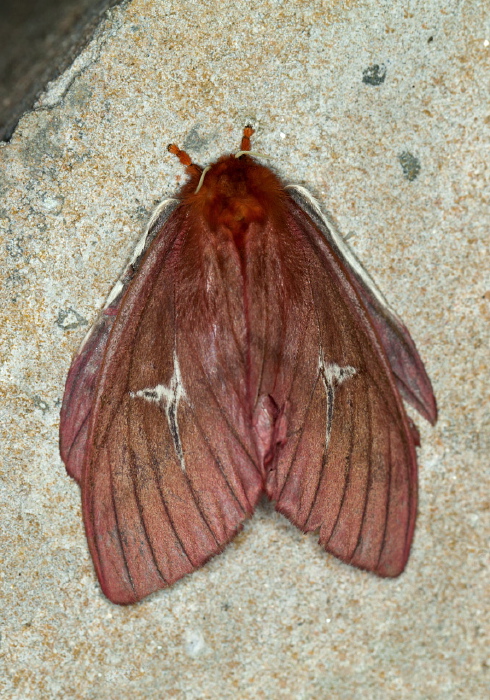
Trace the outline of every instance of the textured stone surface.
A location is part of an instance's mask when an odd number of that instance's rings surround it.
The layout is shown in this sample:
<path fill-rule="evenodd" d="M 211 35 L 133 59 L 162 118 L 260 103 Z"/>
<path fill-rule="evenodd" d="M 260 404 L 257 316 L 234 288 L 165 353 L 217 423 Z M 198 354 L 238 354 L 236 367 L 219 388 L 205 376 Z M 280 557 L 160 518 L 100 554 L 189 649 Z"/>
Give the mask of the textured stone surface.
<path fill-rule="evenodd" d="M 490 289 L 488 248 L 489 204 L 489 6 L 485 0 L 394 3 L 388 0 L 237 3 L 139 0 L 110 13 L 103 31 L 22 121 L 10 144 L 0 148 L 1 334 L 1 621 L 0 692 L 4 698 L 303 698 L 487 698 L 489 680 L 488 558 L 489 352 Z M 320 550 L 313 536 L 303 536 L 265 503 L 225 553 L 197 573 L 134 607 L 114 607 L 101 595 L 89 559 L 81 521 L 79 489 L 66 475 L 57 450 L 59 407 L 70 359 L 118 274 L 156 201 L 173 192 L 184 176 L 178 162 L 165 151 L 168 142 L 177 141 L 203 164 L 237 145 L 243 125 L 252 118 L 258 127 L 254 147 L 270 154 L 283 177 L 307 184 L 336 216 L 358 254 L 411 330 L 434 382 L 441 416 L 435 430 L 417 419 L 421 431 L 419 516 L 412 556 L 404 576 L 392 582 L 346 567 Z"/>

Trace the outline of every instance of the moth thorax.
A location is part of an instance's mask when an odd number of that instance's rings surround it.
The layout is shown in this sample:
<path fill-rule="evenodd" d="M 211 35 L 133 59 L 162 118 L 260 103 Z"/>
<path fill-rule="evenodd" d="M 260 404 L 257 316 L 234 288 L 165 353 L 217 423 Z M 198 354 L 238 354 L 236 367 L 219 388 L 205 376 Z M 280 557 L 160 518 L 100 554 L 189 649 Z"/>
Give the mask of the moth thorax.
<path fill-rule="evenodd" d="M 265 214 L 261 205 L 255 198 L 248 196 L 246 197 L 236 197 L 226 198 L 220 197 L 214 204 L 214 210 L 216 214 L 215 226 L 228 230 L 235 240 L 238 247 L 247 233 L 250 223 L 262 221 Z"/>
<path fill-rule="evenodd" d="M 230 156 L 214 164 L 205 175 L 201 188 L 195 196 L 195 200 L 203 209 L 204 218 L 208 221 L 212 228 L 221 228 L 227 230 L 233 237 L 238 247 L 244 238 L 250 225 L 255 222 L 264 223 L 269 206 L 267 193 L 264 189 L 261 181 L 265 172 L 269 178 L 274 178 L 273 174 L 265 168 L 246 157 L 240 159 Z"/>

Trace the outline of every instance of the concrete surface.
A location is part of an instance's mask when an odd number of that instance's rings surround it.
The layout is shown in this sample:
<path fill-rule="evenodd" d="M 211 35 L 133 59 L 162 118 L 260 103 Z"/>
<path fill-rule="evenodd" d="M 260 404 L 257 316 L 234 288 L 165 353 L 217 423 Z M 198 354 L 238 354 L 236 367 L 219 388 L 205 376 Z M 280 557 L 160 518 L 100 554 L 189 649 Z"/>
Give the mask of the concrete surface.
<path fill-rule="evenodd" d="M 488 514 L 490 269 L 488 248 L 490 8 L 486 0 L 413 0 L 212 2 L 136 0 L 112 11 L 93 41 L 20 124 L 10 143 L 1 148 L 1 281 L 1 605 L 0 694 L 6 699 L 322 698 L 488 698 L 489 692 Z M 66 475 L 58 453 L 59 407 L 70 359 L 123 266 L 156 201 L 173 192 L 184 177 L 180 164 L 165 151 L 170 140 L 185 146 L 201 164 L 237 147 L 243 125 L 250 119 L 258 126 L 254 147 L 270 154 L 283 177 L 308 185 L 337 218 L 344 233 L 355 232 L 351 244 L 412 332 L 434 383 L 441 415 L 435 430 L 417 418 L 421 432 L 419 516 L 412 555 L 406 572 L 396 581 L 382 580 L 339 563 L 264 504 L 225 553 L 194 574 L 134 607 L 116 608 L 101 595 L 85 545 L 78 486 Z"/>

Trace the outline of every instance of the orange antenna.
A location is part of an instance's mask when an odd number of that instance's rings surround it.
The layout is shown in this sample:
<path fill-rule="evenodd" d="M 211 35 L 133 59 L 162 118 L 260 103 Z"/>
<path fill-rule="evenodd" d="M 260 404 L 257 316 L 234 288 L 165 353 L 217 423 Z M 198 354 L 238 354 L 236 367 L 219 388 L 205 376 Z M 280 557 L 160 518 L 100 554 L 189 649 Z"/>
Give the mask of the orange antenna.
<path fill-rule="evenodd" d="M 186 151 L 179 149 L 177 145 L 173 144 L 168 144 L 167 150 L 178 158 L 182 165 L 184 165 L 189 175 L 200 174 L 203 168 L 192 162 L 191 158 Z"/>
<path fill-rule="evenodd" d="M 244 151 L 246 152 L 250 151 L 251 145 L 250 138 L 254 132 L 254 129 L 249 125 L 244 128 L 243 135 L 241 142 L 240 151 Z"/>

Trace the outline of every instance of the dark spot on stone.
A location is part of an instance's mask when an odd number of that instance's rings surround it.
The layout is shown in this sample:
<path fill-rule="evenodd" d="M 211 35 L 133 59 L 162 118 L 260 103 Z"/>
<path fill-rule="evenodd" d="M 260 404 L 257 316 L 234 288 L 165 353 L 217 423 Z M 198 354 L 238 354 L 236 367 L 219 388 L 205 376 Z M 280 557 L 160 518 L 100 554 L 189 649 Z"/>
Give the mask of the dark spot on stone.
<path fill-rule="evenodd" d="M 402 167 L 403 171 L 404 177 L 410 181 L 415 180 L 418 176 L 421 169 L 420 160 L 408 151 L 404 151 L 397 157 Z"/>
<path fill-rule="evenodd" d="M 8 241 L 6 244 L 6 249 L 10 257 L 14 260 L 18 260 L 25 257 L 23 246 L 23 241 L 22 237 L 17 237 L 16 239 Z"/>
<path fill-rule="evenodd" d="M 50 410 L 49 404 L 40 397 L 36 395 L 36 396 L 33 397 L 33 402 L 36 408 L 38 408 L 44 413 Z"/>
<path fill-rule="evenodd" d="M 203 149 L 212 140 L 209 136 L 205 137 L 201 136 L 199 132 L 201 126 L 202 125 L 198 124 L 190 130 L 184 141 L 183 146 L 183 150 L 194 151 L 198 152 Z"/>
<path fill-rule="evenodd" d="M 85 319 L 73 309 L 70 307 L 66 310 L 60 310 L 56 322 L 57 325 L 64 330 L 71 330 L 88 324 L 88 321 Z"/>
<path fill-rule="evenodd" d="M 386 73 L 386 66 L 383 64 L 373 64 L 364 70 L 363 73 L 362 82 L 369 85 L 376 86 L 380 85 L 385 81 Z"/>

